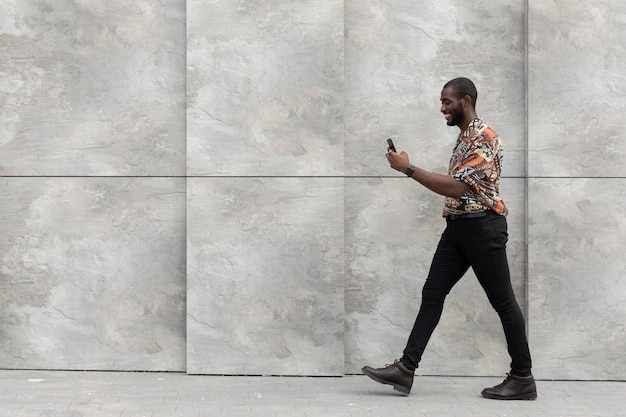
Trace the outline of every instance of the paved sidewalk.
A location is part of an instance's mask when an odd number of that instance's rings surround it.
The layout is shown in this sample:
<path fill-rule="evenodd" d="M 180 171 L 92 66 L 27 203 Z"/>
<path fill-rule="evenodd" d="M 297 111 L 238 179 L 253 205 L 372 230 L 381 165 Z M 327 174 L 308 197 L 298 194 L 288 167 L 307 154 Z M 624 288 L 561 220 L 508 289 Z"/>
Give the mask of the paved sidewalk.
<path fill-rule="evenodd" d="M 497 401 L 480 398 L 479 393 L 484 386 L 497 385 L 504 378 L 432 377 L 417 377 L 411 395 L 406 396 L 396 393 L 391 387 L 380 385 L 363 376 L 348 376 L 341 378 L 286 377 L 237 377 L 200 376 L 172 373 L 81 372 L 61 371 L 22 371 L 0 370 L 0 416 L 43 417 L 201 417 L 209 416 L 302 417 L 334 416 L 343 417 L 393 417 L 398 416 L 427 417 L 621 417 L 626 415 L 626 382 L 584 382 L 538 381 L 539 398 L 535 401 Z"/>

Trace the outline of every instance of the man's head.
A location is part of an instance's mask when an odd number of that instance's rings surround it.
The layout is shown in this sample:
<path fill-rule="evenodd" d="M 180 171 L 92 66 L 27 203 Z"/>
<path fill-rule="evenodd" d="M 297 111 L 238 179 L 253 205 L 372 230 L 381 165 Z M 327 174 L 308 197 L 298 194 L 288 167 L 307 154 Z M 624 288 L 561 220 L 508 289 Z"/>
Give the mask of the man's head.
<path fill-rule="evenodd" d="M 441 111 L 444 115 L 449 126 L 458 126 L 463 131 L 475 116 L 476 118 L 475 105 L 477 98 L 477 91 L 473 82 L 466 78 L 455 78 L 444 85 L 441 95 Z"/>
<path fill-rule="evenodd" d="M 468 78 L 460 77 L 449 81 L 445 84 L 443 88 L 450 88 L 456 93 L 456 97 L 460 99 L 468 95 L 471 99 L 472 108 L 475 109 L 476 105 L 477 97 L 477 91 L 475 86 L 473 82 Z"/>

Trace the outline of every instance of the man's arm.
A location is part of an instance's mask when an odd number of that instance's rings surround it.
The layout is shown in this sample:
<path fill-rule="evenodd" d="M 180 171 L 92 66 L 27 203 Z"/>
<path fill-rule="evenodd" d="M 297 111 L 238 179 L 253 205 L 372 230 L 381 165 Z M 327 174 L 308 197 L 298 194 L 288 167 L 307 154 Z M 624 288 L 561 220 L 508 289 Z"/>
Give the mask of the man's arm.
<path fill-rule="evenodd" d="M 468 191 L 470 190 L 470 186 L 464 182 L 456 179 L 450 176 L 430 172 L 415 166 L 412 176 L 413 179 L 432 191 L 443 196 L 459 199 Z M 390 152 L 387 157 L 391 167 L 401 173 L 405 173 L 407 169 L 411 165 L 407 153 L 403 151 L 399 153 Z"/>

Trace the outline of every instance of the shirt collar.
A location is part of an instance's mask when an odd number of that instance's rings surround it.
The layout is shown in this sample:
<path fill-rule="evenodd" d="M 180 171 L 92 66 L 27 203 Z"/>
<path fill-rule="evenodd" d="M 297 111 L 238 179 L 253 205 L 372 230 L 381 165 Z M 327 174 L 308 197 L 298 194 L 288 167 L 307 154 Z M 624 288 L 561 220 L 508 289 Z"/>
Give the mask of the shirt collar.
<path fill-rule="evenodd" d="M 481 121 L 480 117 L 475 117 L 470 123 L 467 128 L 461 135 L 462 137 L 466 139 L 470 137 L 471 132 L 475 130 L 477 123 L 478 125 Z"/>

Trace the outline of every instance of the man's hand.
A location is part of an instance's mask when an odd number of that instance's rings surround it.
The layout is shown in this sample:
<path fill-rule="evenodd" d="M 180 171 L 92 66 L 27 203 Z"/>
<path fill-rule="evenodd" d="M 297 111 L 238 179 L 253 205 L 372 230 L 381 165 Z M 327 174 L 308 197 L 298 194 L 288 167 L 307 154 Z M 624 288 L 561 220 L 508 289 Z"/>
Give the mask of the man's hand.
<path fill-rule="evenodd" d="M 405 173 L 407 169 L 410 165 L 409 159 L 409 155 L 404 151 L 399 153 L 388 151 L 387 156 L 388 161 L 391 167 L 392 168 L 402 173 Z"/>
<path fill-rule="evenodd" d="M 466 192 L 470 190 L 470 186 L 463 181 L 457 180 L 450 176 L 429 172 L 415 166 L 412 178 L 427 188 L 436 193 L 445 196 L 452 197 L 458 199 L 462 197 Z M 397 153 L 388 150 L 386 156 L 389 163 L 392 168 L 400 172 L 405 173 L 410 164 L 409 159 L 409 155 L 404 151 Z"/>

